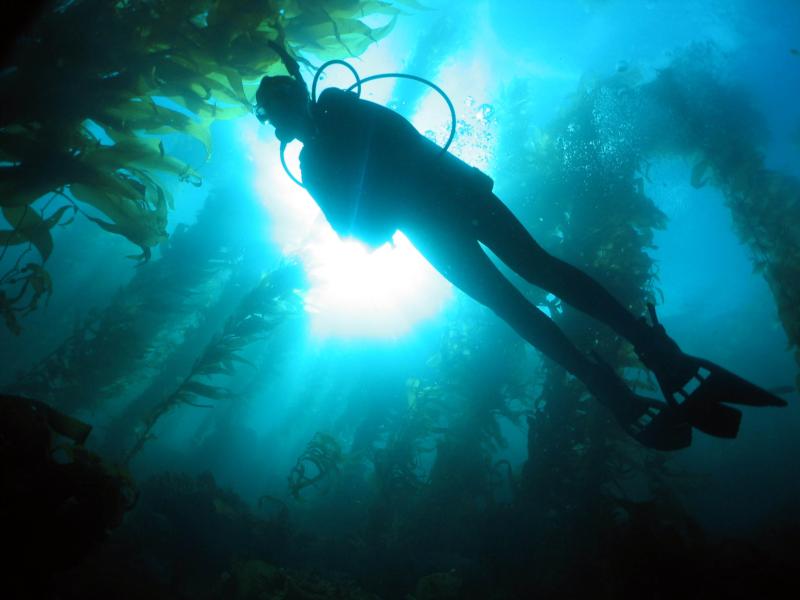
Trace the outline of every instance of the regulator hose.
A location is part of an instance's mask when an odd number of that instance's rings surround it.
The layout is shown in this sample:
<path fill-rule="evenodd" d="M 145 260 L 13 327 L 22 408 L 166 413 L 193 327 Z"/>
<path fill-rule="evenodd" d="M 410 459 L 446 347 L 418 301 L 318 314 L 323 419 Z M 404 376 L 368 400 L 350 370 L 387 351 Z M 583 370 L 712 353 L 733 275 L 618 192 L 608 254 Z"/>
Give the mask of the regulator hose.
<path fill-rule="evenodd" d="M 287 143 L 281 140 L 280 151 L 280 158 L 283 169 L 290 178 L 293 181 L 301 187 L 305 187 L 303 183 L 291 173 L 286 162 L 285 155 L 285 151 Z"/>
<path fill-rule="evenodd" d="M 352 91 L 355 86 L 356 90 L 356 94 L 360 99 L 361 93 L 361 85 L 362 81 L 358 73 L 354 67 L 345 61 L 337 59 L 328 61 L 318 68 L 316 72 L 312 83 L 311 98 L 312 105 L 317 103 L 317 87 L 319 79 L 325 70 L 329 67 L 336 64 L 346 67 L 352 74 L 356 82 L 346 91 Z"/>
<path fill-rule="evenodd" d="M 446 153 L 451 145 L 456 133 L 457 118 L 455 108 L 448 95 L 437 85 L 429 80 L 415 75 L 400 73 L 385 73 L 367 77 L 363 79 L 359 79 L 357 83 L 347 88 L 348 92 L 352 91 L 354 87 L 358 86 L 358 90 L 357 95 L 360 96 L 361 84 L 376 80 L 390 78 L 407 79 L 420 82 L 434 89 L 445 101 L 449 109 L 451 117 L 451 129 L 450 134 L 446 142 L 441 151 L 441 154 Z"/>
<path fill-rule="evenodd" d="M 413 80 L 421 83 L 435 90 L 443 99 L 447 105 L 451 116 L 451 125 L 449 137 L 441 150 L 440 155 L 444 155 L 448 150 L 454 139 L 456 133 L 457 119 L 456 110 L 449 96 L 437 85 L 429 80 L 419 76 L 401 73 L 386 73 L 369 76 L 362 79 L 354 67 L 345 61 L 336 59 L 325 62 L 316 72 L 312 83 L 311 94 L 311 104 L 317 104 L 317 86 L 323 72 L 332 65 L 340 65 L 346 67 L 354 77 L 355 82 L 345 90 L 352 93 L 355 89 L 356 98 L 360 98 L 362 90 L 362 83 L 391 78 Z M 286 146 L 286 142 L 281 142 L 280 151 L 281 163 L 286 173 L 294 182 L 303 187 L 303 183 L 289 171 L 284 155 Z"/>
<path fill-rule="evenodd" d="M 349 70 L 355 79 L 355 83 L 346 89 L 347 93 L 355 90 L 356 96 L 360 99 L 362 90 L 362 84 L 372 81 L 390 78 L 407 79 L 419 82 L 432 88 L 441 96 L 446 103 L 450 112 L 451 118 L 451 129 L 449 137 L 442 150 L 442 154 L 446 153 L 454 138 L 456 130 L 457 118 L 455 108 L 452 102 L 448 96 L 439 86 L 427 79 L 415 75 L 400 73 L 385 73 L 370 76 L 362 79 L 354 67 L 345 61 L 336 59 L 327 62 L 320 66 L 315 75 L 312 83 L 311 98 L 312 103 L 317 103 L 317 88 L 320 77 L 327 68 L 333 65 L 339 65 L 343 66 Z"/>

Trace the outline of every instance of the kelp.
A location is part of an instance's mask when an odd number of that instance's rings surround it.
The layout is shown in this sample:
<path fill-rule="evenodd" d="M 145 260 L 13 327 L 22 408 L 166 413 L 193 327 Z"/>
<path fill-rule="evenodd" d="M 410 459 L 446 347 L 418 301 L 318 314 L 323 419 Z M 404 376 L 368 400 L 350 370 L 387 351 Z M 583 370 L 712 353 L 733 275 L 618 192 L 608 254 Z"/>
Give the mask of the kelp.
<path fill-rule="evenodd" d="M 309 52 L 322 59 L 341 58 L 342 48 L 351 58 L 362 54 L 370 44 L 386 36 L 394 28 L 399 10 L 389 2 L 370 0 L 363 2 L 351 0 L 336 0 L 325 2 L 316 2 L 312 0 L 297 0 L 286 3 L 285 14 L 288 18 L 285 28 L 287 37 L 296 42 L 298 50 Z M 373 28 L 352 17 L 354 9 L 362 14 L 388 14 L 392 17 L 387 24 Z"/>
<path fill-rule="evenodd" d="M 24 316 L 37 308 L 40 300 L 43 296 L 46 304 L 52 294 L 52 281 L 49 275 L 41 265 L 32 262 L 20 267 L 18 259 L 16 264 L 0 278 L 0 285 L 17 286 L 11 297 L 6 296 L 6 291 L 0 290 L 0 310 L 8 328 L 12 333 L 18 334 L 22 331 L 18 319 L 18 314 Z"/>
<path fill-rule="evenodd" d="M 49 231 L 55 226 L 61 224 L 66 225 L 72 220 L 61 223 L 63 215 L 71 208 L 74 212 L 75 207 L 67 206 L 61 207 L 45 218 L 36 210 L 29 206 L 15 207 L 3 207 L 3 214 L 13 229 L 0 232 L 0 241 L 5 251 L 8 247 L 20 244 L 29 243 L 37 250 L 43 260 L 47 260 L 52 252 L 53 244 Z"/>
<path fill-rule="evenodd" d="M 37 308 L 43 296 L 46 304 L 52 294 L 52 280 L 41 264 L 37 262 L 22 263 L 33 248 L 37 250 L 43 263 L 50 256 L 53 246 L 50 230 L 58 224 L 66 225 L 74 218 L 74 207 L 63 206 L 44 217 L 45 206 L 41 213 L 30 205 L 21 207 L 4 207 L 2 211 L 5 218 L 11 225 L 13 229 L 0 231 L 0 261 L 4 260 L 9 247 L 21 244 L 27 244 L 27 248 L 18 254 L 13 266 L 0 276 L 0 308 L 9 331 L 17 335 L 22 331 L 18 318 L 23 317 Z M 62 224 L 62 218 L 71 208 L 73 212 Z"/>
<path fill-rule="evenodd" d="M 222 189 L 211 193 L 192 226 L 180 226 L 162 249 L 161 257 L 137 269 L 131 281 L 116 293 L 109 304 L 101 309 L 88 306 L 79 306 L 72 329 L 62 342 L 8 385 L 8 389 L 42 398 L 64 410 L 95 410 L 111 399 L 125 394 L 151 377 L 151 372 L 160 368 L 175 351 L 183 339 L 192 338 L 221 302 L 229 300 L 226 290 L 230 281 L 238 282 L 241 260 L 255 250 L 245 245 L 234 246 L 232 242 L 248 232 L 241 230 L 241 219 L 252 220 L 255 209 L 243 202 L 231 208 L 230 195 Z M 34 271 L 45 281 L 34 290 L 48 290 L 46 271 L 34 265 Z"/>
<path fill-rule="evenodd" d="M 266 563 L 261 559 L 252 559 L 248 560 L 235 560 L 229 570 L 231 575 L 219 585 L 213 599 L 248 600 L 255 598 L 290 598 L 294 600 L 320 600 L 324 598 L 335 598 L 345 600 L 378 600 L 378 597 L 361 589 L 353 582 L 336 580 L 330 581 L 323 579 L 316 573 L 297 572 Z"/>
<path fill-rule="evenodd" d="M 46 591 L 55 572 L 75 567 L 101 544 L 112 530 L 121 524 L 124 514 L 132 508 L 137 498 L 136 488 L 127 473 L 104 463 L 101 457 L 84 446 L 92 430 L 91 425 L 59 411 L 43 402 L 23 397 L 0 394 L 0 468 L 4 490 L 0 498 L 0 511 L 4 516 L 4 542 L 11 551 L 6 559 L 5 585 L 13 589 L 26 589 L 26 593 L 35 597 L 51 597 L 58 595 L 52 590 Z"/>
<path fill-rule="evenodd" d="M 645 192 L 650 161 L 665 155 L 685 157 L 694 164 L 688 182 L 694 187 L 715 186 L 722 191 L 740 237 L 752 250 L 755 271 L 763 271 L 776 298 L 779 314 L 793 346 L 797 338 L 798 274 L 798 203 L 800 187 L 793 178 L 766 169 L 759 149 L 765 138 L 762 120 L 743 91 L 717 76 L 708 46 L 692 47 L 647 84 L 618 75 L 583 84 L 561 115 L 542 132 L 517 119 L 503 133 L 506 161 L 497 166 L 502 173 L 521 174 L 501 183 L 512 206 L 522 205 L 536 216 L 525 220 L 546 249 L 595 276 L 635 314 L 644 314 L 644 302 L 656 300 L 657 266 L 646 250 L 652 248 L 653 231 L 666 226 L 666 219 Z M 540 510 L 557 515 L 556 528 L 568 523 L 597 528 L 630 477 L 646 482 L 654 495 L 663 493 L 663 480 L 673 480 L 665 463 L 648 459 L 650 452 L 633 444 L 587 394 L 582 384 L 554 364 L 545 360 L 545 381 L 529 422 L 528 459 L 523 471 L 524 496 Z M 541 292 L 530 294 L 584 351 L 596 350 L 620 372 L 634 389 L 658 390 L 640 367 L 630 345 L 605 328 Z M 526 84 L 520 82 L 506 101 L 518 110 L 528 95 Z M 595 515 L 590 523 L 580 515 Z"/>
<path fill-rule="evenodd" d="M 288 525 L 266 520 L 255 514 L 251 505 L 232 491 L 216 481 L 209 471 L 194 475 L 166 471 L 141 481 L 139 503 L 115 534 L 113 540 L 95 559 L 76 572 L 77 578 L 71 577 L 68 597 L 115 597 L 123 589 L 133 589 L 135 598 L 173 598 L 178 594 L 206 600 L 249 596 L 236 596 L 231 576 L 220 577 L 220 573 L 232 573 L 238 561 L 257 557 L 262 560 L 281 561 L 292 541 Z"/>
<path fill-rule="evenodd" d="M 0 232 L 1 247 L 30 243 L 39 250 L 42 267 L 53 247 L 49 229 L 55 223 L 36 214 L 31 205 L 51 193 L 67 204 L 59 208 L 85 206 L 95 212 L 86 216 L 108 232 L 122 236 L 142 249 L 138 259 L 149 260 L 152 248 L 167 239 L 166 226 L 171 200 L 164 175 L 200 185 L 197 169 L 166 153 L 160 136 L 178 133 L 198 139 L 210 156 L 210 126 L 215 120 L 239 117 L 251 111 L 251 97 L 260 77 L 280 63 L 270 44 L 315 54 L 318 58 L 345 53 L 356 57 L 370 44 L 388 34 L 401 11 L 388 2 L 327 0 L 320 1 L 198 0 L 177 3 L 159 0 L 128 0 L 112 3 L 95 0 L 79 0 L 50 7 L 29 34 L 19 40 L 14 56 L 0 73 L 0 205 L 11 228 Z M 37 304 L 23 301 L 6 277 L 0 290 L 3 314 L 11 331 L 19 332 L 18 315 L 33 310 Z M 388 24 L 371 29 L 360 19 L 371 14 L 388 14 Z"/>
<path fill-rule="evenodd" d="M 509 446 L 500 423 L 523 425 L 522 417 L 532 410 L 532 392 L 535 387 L 538 374 L 526 355 L 525 342 L 496 317 L 467 299 L 469 304 L 460 308 L 443 333 L 439 351 L 432 362 L 434 379 L 438 384 L 447 410 L 435 436 L 435 452 L 431 458 L 426 484 L 422 490 L 408 527 L 413 528 L 420 543 L 428 536 L 459 547 L 469 542 L 461 524 L 467 521 L 479 522 L 495 507 L 498 485 L 504 484 L 495 470 L 497 452 Z"/>
<path fill-rule="evenodd" d="M 433 439 L 444 430 L 448 408 L 442 401 L 440 387 L 435 384 L 426 384 L 417 379 L 409 379 L 407 383 L 407 410 L 396 411 L 385 419 L 381 433 L 372 443 L 370 460 L 373 466 L 373 483 L 376 493 L 374 501 L 390 509 L 404 505 L 407 499 L 419 493 L 428 483 L 426 471 L 421 467 L 421 457 L 436 450 Z"/>
<path fill-rule="evenodd" d="M 525 372 L 525 342 L 482 308 L 472 305 L 460 309 L 444 332 L 439 350 L 428 362 L 434 369 L 435 377 L 432 382 L 447 410 L 446 414 L 450 429 L 463 427 L 471 430 L 466 437 L 482 447 L 487 456 L 506 444 L 497 422 L 501 417 L 516 423 L 528 410 L 529 392 L 537 374 Z M 462 432 L 447 431 L 446 435 L 461 437 Z"/>
<path fill-rule="evenodd" d="M 524 206 L 528 216 L 522 215 L 535 237 L 550 252 L 597 278 L 636 315 L 644 312 L 646 302 L 655 300 L 656 266 L 647 251 L 653 247 L 653 231 L 666 226 L 666 217 L 644 193 L 644 147 L 636 128 L 642 100 L 631 91 L 626 79 L 617 76 L 582 86 L 557 118 L 540 132 L 523 120 L 517 119 L 501 133 L 500 171 L 517 175 L 502 183 L 511 206 Z M 553 527 L 587 527 L 582 536 L 598 525 L 590 520 L 607 513 L 609 486 L 623 474 L 618 468 L 629 454 L 642 451 L 627 439 L 605 410 L 590 397 L 581 382 L 567 374 L 560 365 L 544 359 L 541 384 L 536 393 L 534 411 L 528 417 L 528 459 L 523 468 L 520 485 L 521 497 L 539 513 L 555 515 L 552 521 L 539 523 L 543 533 Z M 596 351 L 631 380 L 635 388 L 652 384 L 639 376 L 640 368 L 631 347 L 608 329 L 559 301 L 544 290 L 527 290 L 528 297 L 548 313 L 583 352 Z M 518 82 L 509 92 L 505 104 L 524 107 L 530 94 L 527 82 Z"/>
<path fill-rule="evenodd" d="M 517 423 L 529 408 L 531 378 L 522 369 L 525 362 L 524 342 L 487 311 L 466 299 L 443 329 L 438 351 L 429 358 L 425 372 L 406 381 L 406 405 L 389 412 L 382 421 L 379 434 L 373 439 L 370 458 L 373 465 L 371 483 L 373 490 L 368 512 L 366 538 L 374 549 L 397 544 L 425 545 L 426 551 L 435 552 L 438 543 L 460 545 L 464 520 L 479 519 L 482 510 L 495 502 L 495 491 L 505 483 L 494 469 L 494 453 L 507 445 L 499 425 L 503 418 Z"/>
<path fill-rule="evenodd" d="M 713 185 L 721 191 L 733 218 L 738 239 L 749 248 L 754 271 L 763 275 L 773 295 L 790 348 L 794 349 L 796 361 L 800 366 L 800 179 L 765 167 L 762 149 L 767 137 L 763 116 L 757 112 L 746 92 L 720 75 L 720 52 L 711 44 L 697 44 L 688 48 L 652 82 L 642 87 L 640 92 L 650 105 L 652 113 L 663 115 L 654 126 L 646 127 L 648 150 L 654 155 L 679 155 L 694 160 L 691 178 L 692 186 Z M 796 384 L 800 388 L 800 374 Z"/>
<path fill-rule="evenodd" d="M 295 500 L 300 500 L 303 489 L 325 482 L 330 483 L 335 475 L 339 471 L 344 458 L 341 447 L 336 438 L 329 434 L 318 431 L 309 442 L 303 452 L 297 459 L 288 476 L 288 485 L 290 493 Z"/>
<path fill-rule="evenodd" d="M 301 266 L 296 263 L 287 263 L 265 276 L 242 300 L 221 329 L 207 345 L 176 389 L 152 407 L 141 423 L 132 446 L 124 457 L 123 464 L 128 464 L 141 450 L 146 442 L 154 438 L 152 430 L 163 416 L 182 404 L 206 408 L 214 407 L 206 400 L 225 401 L 238 399 L 242 395 L 228 387 L 214 384 L 213 378 L 218 376 L 231 377 L 236 374 L 236 364 L 251 364 L 241 352 L 248 346 L 269 337 L 277 327 L 300 310 L 302 302 L 298 292 L 304 285 Z"/>
<path fill-rule="evenodd" d="M 658 72 L 653 81 L 642 83 L 616 76 L 597 82 L 593 88 L 582 93 L 595 95 L 604 92 L 616 113 L 611 120 L 624 135 L 624 141 L 636 150 L 629 158 L 636 163 L 638 195 L 643 191 L 649 162 L 660 157 L 681 157 L 693 164 L 688 181 L 695 189 L 713 185 L 721 192 L 733 218 L 735 232 L 750 251 L 754 272 L 763 274 L 775 299 L 780 319 L 799 364 L 800 324 L 800 270 L 800 181 L 795 177 L 766 168 L 762 150 L 768 138 L 763 115 L 759 114 L 747 92 L 724 75 L 724 57 L 712 43 L 697 43 L 676 54 L 671 64 Z M 616 212 L 620 219 L 628 218 L 631 208 L 620 207 Z M 604 142 L 610 149 L 618 146 Z M 640 201 L 632 206 L 645 206 Z"/>

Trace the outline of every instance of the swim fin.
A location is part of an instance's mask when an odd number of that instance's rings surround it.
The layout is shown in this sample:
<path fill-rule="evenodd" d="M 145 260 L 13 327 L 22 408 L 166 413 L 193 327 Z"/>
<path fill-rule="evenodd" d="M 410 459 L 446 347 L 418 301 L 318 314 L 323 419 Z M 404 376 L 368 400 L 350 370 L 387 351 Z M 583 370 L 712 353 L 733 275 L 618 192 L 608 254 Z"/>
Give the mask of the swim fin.
<path fill-rule="evenodd" d="M 679 410 L 666 403 L 638 395 L 631 391 L 611 367 L 597 354 L 593 353 L 597 368 L 594 378 L 586 383 L 597 400 L 611 411 L 617 421 L 628 434 L 644 446 L 661 451 L 677 450 L 690 446 L 692 438 L 692 429 Z"/>
<path fill-rule="evenodd" d="M 658 321 L 654 305 L 647 304 L 652 323 L 647 334 L 634 348 L 643 364 L 654 373 L 667 403 L 675 409 L 680 411 L 687 422 L 698 429 L 713 436 L 725 438 L 735 438 L 738 433 L 742 415 L 741 411 L 728 405 L 733 404 L 752 406 L 786 406 L 786 402 L 781 398 L 753 384 L 710 361 L 685 354 Z"/>

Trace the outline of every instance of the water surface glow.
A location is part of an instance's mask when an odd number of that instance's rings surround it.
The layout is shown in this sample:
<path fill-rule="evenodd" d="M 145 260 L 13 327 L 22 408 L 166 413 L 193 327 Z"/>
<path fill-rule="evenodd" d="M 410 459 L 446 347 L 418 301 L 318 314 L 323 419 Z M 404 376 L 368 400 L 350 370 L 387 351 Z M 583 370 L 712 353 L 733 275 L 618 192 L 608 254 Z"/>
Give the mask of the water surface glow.
<path fill-rule="evenodd" d="M 242 136 L 256 170 L 256 190 L 270 216 L 271 226 L 267 235 L 272 242 L 278 245 L 285 256 L 298 256 L 305 268 L 311 285 L 305 299 L 313 334 L 325 337 L 398 337 L 410 332 L 414 325 L 437 316 L 453 296 L 453 289 L 427 262 L 401 232 L 396 232 L 391 243 L 372 250 L 356 240 L 340 238 L 331 228 L 309 194 L 290 180 L 283 170 L 278 159 L 279 145 L 272 137 L 271 127 L 261 128 L 254 120 L 242 124 Z M 299 174 L 297 155 L 299 147 L 287 149 L 287 161 L 293 173 Z"/>
<path fill-rule="evenodd" d="M 267 237 L 286 255 L 296 255 L 302 260 L 311 284 L 306 300 L 306 309 L 311 318 L 312 333 L 322 337 L 396 338 L 409 333 L 415 325 L 438 316 L 454 296 L 453 287 L 434 270 L 401 232 L 396 232 L 391 243 L 372 250 L 355 240 L 341 240 L 331 228 L 309 194 L 289 179 L 280 164 L 278 143 L 270 126 L 261 126 L 250 117 L 242 122 L 242 138 L 256 171 L 255 186 L 272 223 Z M 490 101 L 490 69 L 483 52 L 465 52 L 458 64 L 448 65 L 435 77 L 455 104 L 459 121 L 458 132 L 451 149 L 455 155 L 491 174 L 496 139 L 492 131 L 498 124 L 487 116 L 486 107 L 493 111 Z M 447 138 L 451 125 L 448 107 L 436 93 L 428 88 L 410 119 L 417 129 L 441 143 Z M 403 72 L 406 66 L 398 56 L 404 55 L 388 43 L 373 45 L 354 65 L 362 77 L 387 72 Z M 389 79 L 366 84 L 362 93 L 364 99 L 390 106 L 396 80 Z M 345 68 L 333 66 L 320 80 L 319 92 L 330 85 L 346 89 L 352 82 L 352 76 Z M 286 157 L 291 173 L 300 176 L 298 156 L 302 144 L 296 142 L 287 148 Z"/>

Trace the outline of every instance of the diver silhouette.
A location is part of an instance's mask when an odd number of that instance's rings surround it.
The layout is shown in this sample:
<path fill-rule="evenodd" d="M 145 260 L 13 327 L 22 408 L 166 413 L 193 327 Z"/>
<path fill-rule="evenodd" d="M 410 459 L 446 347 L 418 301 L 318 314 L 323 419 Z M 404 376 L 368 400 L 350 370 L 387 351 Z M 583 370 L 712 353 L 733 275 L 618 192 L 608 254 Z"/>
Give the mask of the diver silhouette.
<path fill-rule="evenodd" d="M 279 52 L 291 76 L 265 76 L 256 94 L 256 115 L 261 122 L 271 122 L 282 145 L 296 139 L 304 144 L 299 158 L 303 185 L 308 190 L 335 231 L 342 236 L 352 236 L 374 247 L 389 241 L 399 229 L 441 275 L 472 298 L 491 309 L 528 342 L 582 381 L 595 398 L 610 410 L 624 430 L 643 445 L 661 450 L 672 450 L 690 446 L 693 427 L 718 437 L 736 438 L 742 413 L 724 403 L 758 406 L 784 406 L 785 401 L 709 361 L 684 354 L 658 322 L 653 305 L 649 306 L 651 324 L 633 315 L 599 283 L 580 270 L 547 253 L 493 191 L 493 181 L 488 176 L 450 154 L 419 133 L 405 118 L 385 107 L 360 99 L 356 93 L 334 88 L 324 89 L 318 100 L 310 96 L 296 62 L 284 52 Z M 531 303 L 497 268 L 480 245 L 484 245 L 520 276 L 605 324 L 632 343 L 642 363 L 655 374 L 666 402 L 636 395 L 598 355 L 582 353 L 548 316 Z"/>

